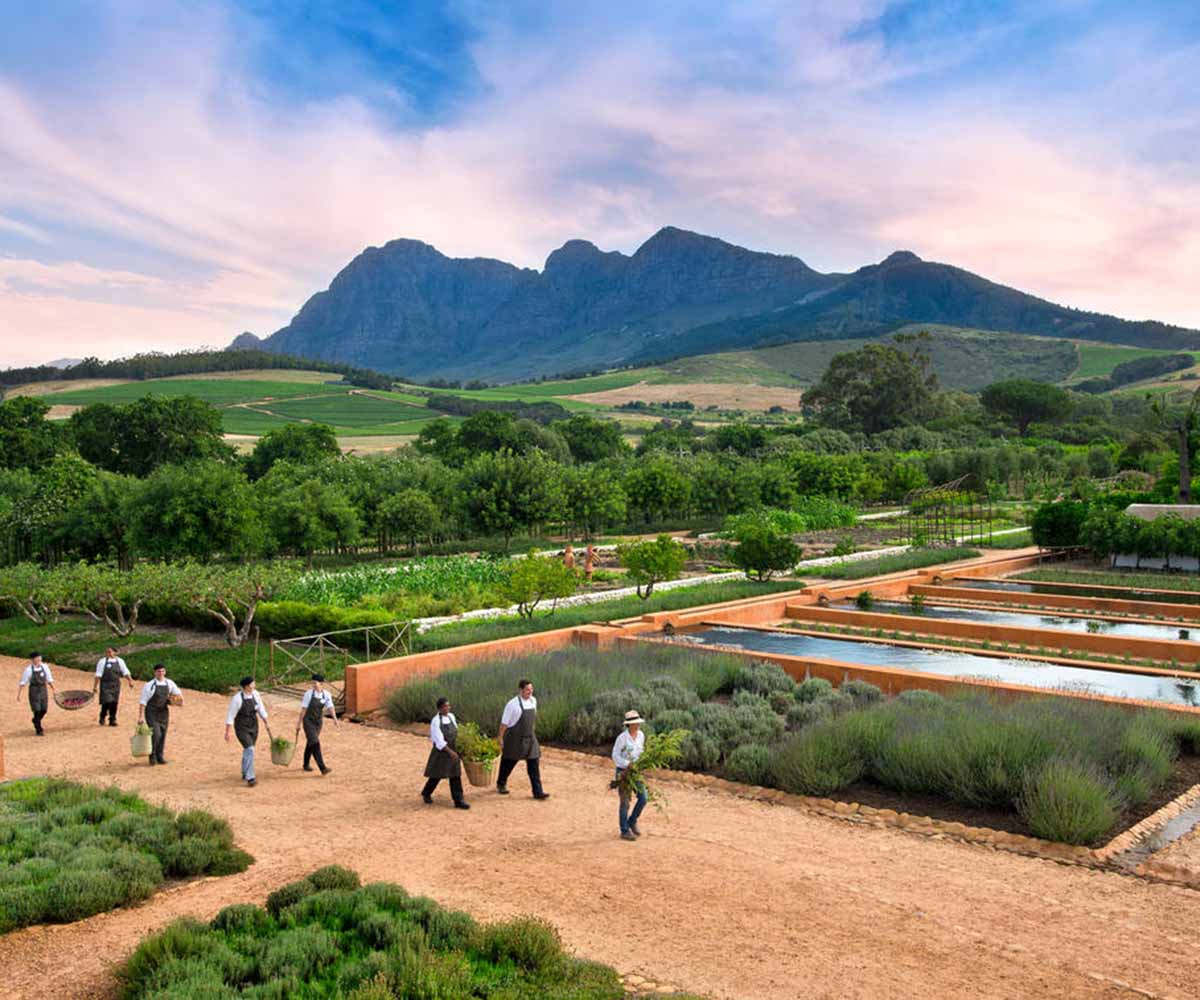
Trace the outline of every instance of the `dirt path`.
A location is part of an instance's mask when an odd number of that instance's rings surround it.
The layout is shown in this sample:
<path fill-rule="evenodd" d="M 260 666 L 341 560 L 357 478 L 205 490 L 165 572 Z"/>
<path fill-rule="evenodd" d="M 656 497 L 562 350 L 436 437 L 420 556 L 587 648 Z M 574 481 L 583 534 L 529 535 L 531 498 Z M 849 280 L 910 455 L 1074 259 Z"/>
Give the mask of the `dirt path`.
<path fill-rule="evenodd" d="M 45 738 L 35 738 L 12 692 L 20 661 L 0 657 L 9 692 L 0 711 L 9 777 L 49 773 L 126 787 L 176 807 L 199 806 L 226 816 L 257 863 L 242 875 L 181 885 L 141 905 L 63 927 L 36 927 L 0 938 L 3 996 L 15 998 L 103 997 L 113 994 L 111 968 L 145 933 L 184 913 L 208 918 L 230 901 L 261 901 L 270 890 L 328 861 L 355 867 L 366 880 L 388 879 L 486 919 L 533 911 L 553 921 L 576 952 L 652 979 L 721 998 L 1042 997 L 1190 997 L 1200 994 L 1200 971 L 1189 953 L 1200 916 L 1200 893 L 886 830 L 866 829 L 688 786 L 670 786 L 670 819 L 648 813 L 638 844 L 616 839 L 615 806 L 604 765 L 548 751 L 543 767 L 552 799 L 534 803 L 517 775 L 511 797 L 475 793 L 470 813 L 453 812 L 445 798 L 425 808 L 417 796 L 427 744 L 414 736 L 347 725 L 324 741 L 333 774 L 325 778 L 263 764 L 257 789 L 239 786 L 237 749 L 220 742 L 226 698 L 188 692 L 186 707 L 174 711 L 165 767 L 152 769 L 129 758 L 127 738 L 134 711 L 125 699 L 120 730 L 98 728 L 91 709 L 69 714 L 52 708 Z M 84 674 L 56 670 L 60 688 L 90 686 Z M 294 714 L 277 709 L 277 732 L 291 730 Z"/>

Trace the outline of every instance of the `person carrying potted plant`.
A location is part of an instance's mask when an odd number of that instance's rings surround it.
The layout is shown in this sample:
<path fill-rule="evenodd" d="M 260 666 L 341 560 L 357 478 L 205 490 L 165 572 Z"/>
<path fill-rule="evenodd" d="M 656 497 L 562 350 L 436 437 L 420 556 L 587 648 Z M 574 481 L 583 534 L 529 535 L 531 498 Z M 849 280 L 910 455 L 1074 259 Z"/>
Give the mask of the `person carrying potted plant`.
<path fill-rule="evenodd" d="M 458 726 L 448 698 L 440 697 L 437 701 L 437 711 L 431 721 L 430 728 L 431 749 L 424 774 L 427 779 L 421 794 L 425 804 L 432 804 L 432 795 L 443 778 L 449 781 L 454 807 L 458 809 L 470 809 L 469 804 L 465 802 L 461 775 L 461 761 L 456 748 Z"/>
<path fill-rule="evenodd" d="M 621 839 L 635 841 L 640 835 L 637 823 L 647 803 L 648 796 L 644 783 L 629 769 L 642 756 L 645 746 L 645 735 L 641 728 L 644 721 L 635 709 L 625 713 L 623 730 L 616 739 L 612 751 L 612 758 L 616 766 L 615 784 L 619 793 L 619 826 Z M 636 797 L 636 803 L 630 812 L 630 801 Z"/>
<path fill-rule="evenodd" d="M 231 733 L 235 733 L 243 749 L 241 767 L 242 777 L 250 788 L 256 786 L 255 763 L 255 746 L 258 736 L 258 721 L 260 717 L 266 725 L 269 740 L 273 738 L 267 718 L 267 712 L 261 698 L 255 689 L 255 680 L 248 675 L 240 680 L 241 690 L 232 697 L 227 715 L 225 730 L 225 742 L 230 742 Z"/>
<path fill-rule="evenodd" d="M 153 667 L 154 678 L 145 684 L 139 699 L 138 724 L 142 723 L 144 714 L 145 723 L 150 726 L 152 736 L 151 751 L 149 761 L 151 765 L 162 765 L 167 763 L 163 756 L 167 731 L 169 726 L 170 705 L 173 699 L 177 705 L 182 705 L 182 693 L 175 682 L 166 678 L 166 666 L 160 662 Z"/>
<path fill-rule="evenodd" d="M 49 667 L 42 662 L 41 652 L 33 652 L 30 656 L 30 662 L 22 673 L 18 686 L 17 701 L 21 700 L 21 688 L 28 687 L 27 695 L 32 715 L 32 721 L 36 736 L 44 736 L 42 721 L 48 710 L 48 698 L 47 689 L 54 691 L 54 681 Z"/>
<path fill-rule="evenodd" d="M 314 759 L 322 776 L 327 775 L 332 769 L 326 766 L 322 753 L 320 742 L 320 736 L 326 711 L 331 716 L 335 727 L 339 725 L 333 698 L 330 692 L 323 687 L 325 678 L 323 674 L 317 673 L 312 675 L 312 684 L 301 700 L 301 712 L 298 716 L 294 741 L 298 741 L 299 734 L 302 726 L 304 731 L 306 742 L 303 758 L 303 770 L 311 772 Z"/>
<path fill-rule="evenodd" d="M 93 684 L 93 694 L 99 689 L 100 705 L 99 725 L 104 725 L 107 717 L 109 726 L 117 726 L 116 715 L 120 697 L 121 681 L 124 677 L 131 692 L 133 687 L 131 674 L 124 660 L 118 655 L 115 647 L 108 646 L 104 657 L 97 661 Z"/>
<path fill-rule="evenodd" d="M 518 681 L 518 694 L 507 703 L 503 711 L 497 737 L 502 747 L 502 754 L 496 789 L 499 795 L 509 795 L 506 785 L 508 778 L 520 760 L 525 760 L 533 795 L 536 800 L 544 800 L 550 797 L 543 789 L 540 776 L 540 747 L 536 737 L 537 701 L 533 694 L 533 683 L 526 679 Z"/>

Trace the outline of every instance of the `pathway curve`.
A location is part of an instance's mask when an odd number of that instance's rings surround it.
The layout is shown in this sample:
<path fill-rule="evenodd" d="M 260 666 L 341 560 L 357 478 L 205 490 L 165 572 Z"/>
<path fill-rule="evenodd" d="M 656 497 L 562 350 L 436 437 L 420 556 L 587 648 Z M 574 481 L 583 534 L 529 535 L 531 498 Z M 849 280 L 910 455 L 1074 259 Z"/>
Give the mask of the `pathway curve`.
<path fill-rule="evenodd" d="M 121 729 L 99 728 L 91 711 L 50 713 L 45 739 L 33 737 L 24 705 L 0 701 L 9 777 L 51 773 L 99 783 L 113 782 L 176 808 L 201 807 L 225 816 L 257 862 L 242 875 L 183 884 L 140 905 L 61 927 L 35 927 L 0 937 L 3 995 L 14 1000 L 115 997 L 112 969 L 142 935 L 185 913 L 208 918 L 230 902 L 253 900 L 327 862 L 356 868 L 366 880 L 388 879 L 486 919 L 533 911 L 557 924 L 570 948 L 622 970 L 720 998 L 1035 998 L 1195 997 L 1200 994 L 1200 969 L 1192 959 L 1193 928 L 1200 924 L 1200 892 L 887 830 L 863 828 L 702 788 L 671 784 L 669 817 L 648 812 L 639 843 L 616 838 L 615 805 L 604 763 L 548 750 L 543 768 L 552 799 L 534 803 L 515 775 L 511 797 L 474 793 L 471 812 L 453 812 L 445 798 L 426 808 L 417 796 L 428 743 L 411 735 L 347 724 L 324 740 L 333 773 L 327 778 L 262 765 L 259 787 L 247 790 L 238 780 L 238 750 L 221 742 L 226 698 L 187 691 L 185 707 L 174 711 L 165 767 L 151 769 L 127 755 L 132 709 L 124 702 Z M 85 686 L 86 674 L 55 668 L 62 688 Z M 294 711 L 272 702 L 273 722 L 287 732 Z M 0 657 L 0 669 L 12 681 L 22 662 Z"/>

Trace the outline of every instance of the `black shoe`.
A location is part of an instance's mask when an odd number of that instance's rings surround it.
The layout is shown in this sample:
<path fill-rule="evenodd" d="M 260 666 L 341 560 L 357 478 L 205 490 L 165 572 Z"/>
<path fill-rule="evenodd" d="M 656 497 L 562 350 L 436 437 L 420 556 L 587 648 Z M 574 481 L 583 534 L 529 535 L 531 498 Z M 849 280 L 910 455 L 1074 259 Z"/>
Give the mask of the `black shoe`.
<path fill-rule="evenodd" d="M 502 785 L 496 785 L 496 792 L 501 795 L 508 795 L 509 793 L 508 789 Z"/>
<path fill-rule="evenodd" d="M 424 803 L 428 805 L 432 804 L 433 800 L 431 795 L 423 792 L 421 796 Z"/>
<path fill-rule="evenodd" d="M 113 720 L 110 720 L 109 724 L 111 727 L 115 727 L 119 724 L 117 722 L 114 718 Z"/>
<path fill-rule="evenodd" d="M 35 731 L 35 735 L 40 737 L 45 735 L 44 731 L 42 729 L 38 729 L 36 730 Z"/>
<path fill-rule="evenodd" d="M 165 765 L 169 763 L 165 759 L 157 758 L 155 762 L 159 765 Z"/>
<path fill-rule="evenodd" d="M 332 772 L 332 768 L 325 768 L 321 769 L 320 774 L 324 777 Z"/>
<path fill-rule="evenodd" d="M 151 756 L 149 759 L 149 765 L 151 766 L 155 766 L 157 762 L 156 762 L 155 758 Z"/>
<path fill-rule="evenodd" d="M 640 837 L 641 835 L 640 831 L 636 825 L 629 825 L 629 831 L 636 837 Z"/>
<path fill-rule="evenodd" d="M 454 808 L 459 809 L 468 810 L 472 807 L 466 802 L 461 800 L 454 803 Z"/>
<path fill-rule="evenodd" d="M 550 793 L 541 792 L 532 794 L 535 800 L 544 800 L 550 798 Z"/>
<path fill-rule="evenodd" d="M 302 770 L 306 772 L 312 772 L 313 770 L 314 769 L 310 766 L 307 765 L 303 766 Z"/>
<path fill-rule="evenodd" d="M 256 779 L 248 779 L 247 782 L 248 787 L 256 787 Z"/>

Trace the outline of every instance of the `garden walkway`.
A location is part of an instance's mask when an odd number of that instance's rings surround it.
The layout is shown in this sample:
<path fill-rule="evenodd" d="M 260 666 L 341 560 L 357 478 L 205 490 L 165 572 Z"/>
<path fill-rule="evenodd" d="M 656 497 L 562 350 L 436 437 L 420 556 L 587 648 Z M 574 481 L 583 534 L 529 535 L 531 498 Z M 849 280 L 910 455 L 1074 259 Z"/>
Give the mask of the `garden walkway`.
<path fill-rule="evenodd" d="M 229 902 L 261 901 L 269 891 L 327 862 L 355 867 L 366 880 L 388 879 L 486 919 L 532 911 L 553 921 L 576 952 L 654 980 L 721 998 L 1047 998 L 1192 997 L 1200 995 L 1200 966 L 1192 959 L 1193 929 L 1200 924 L 1200 892 L 882 829 L 865 828 L 691 786 L 669 785 L 670 817 L 648 813 L 640 843 L 619 841 L 605 764 L 548 750 L 543 767 L 552 799 L 534 803 L 515 776 L 511 797 L 475 793 L 472 812 L 455 813 L 444 798 L 425 808 L 417 795 L 428 744 L 407 734 L 347 724 L 324 740 L 334 773 L 327 778 L 263 765 L 256 790 L 239 785 L 237 748 L 221 742 L 226 698 L 188 692 L 185 707 L 174 712 L 165 768 L 149 768 L 127 755 L 132 709 L 123 703 L 121 729 L 100 729 L 91 711 L 50 713 L 45 739 L 32 736 L 25 706 L 5 697 L 0 708 L 9 777 L 50 773 L 98 783 L 114 782 L 177 808 L 201 807 L 225 816 L 257 862 L 244 874 L 183 884 L 140 905 L 63 927 L 35 927 L 0 938 L 1 994 L 15 999 L 115 996 L 112 970 L 142 935 L 185 913 L 209 918 Z M 84 674 L 55 669 L 60 688 L 91 686 Z M 295 710 L 275 709 L 275 726 L 290 736 Z M 0 670 L 13 687 L 21 661 L 3 657 Z"/>

